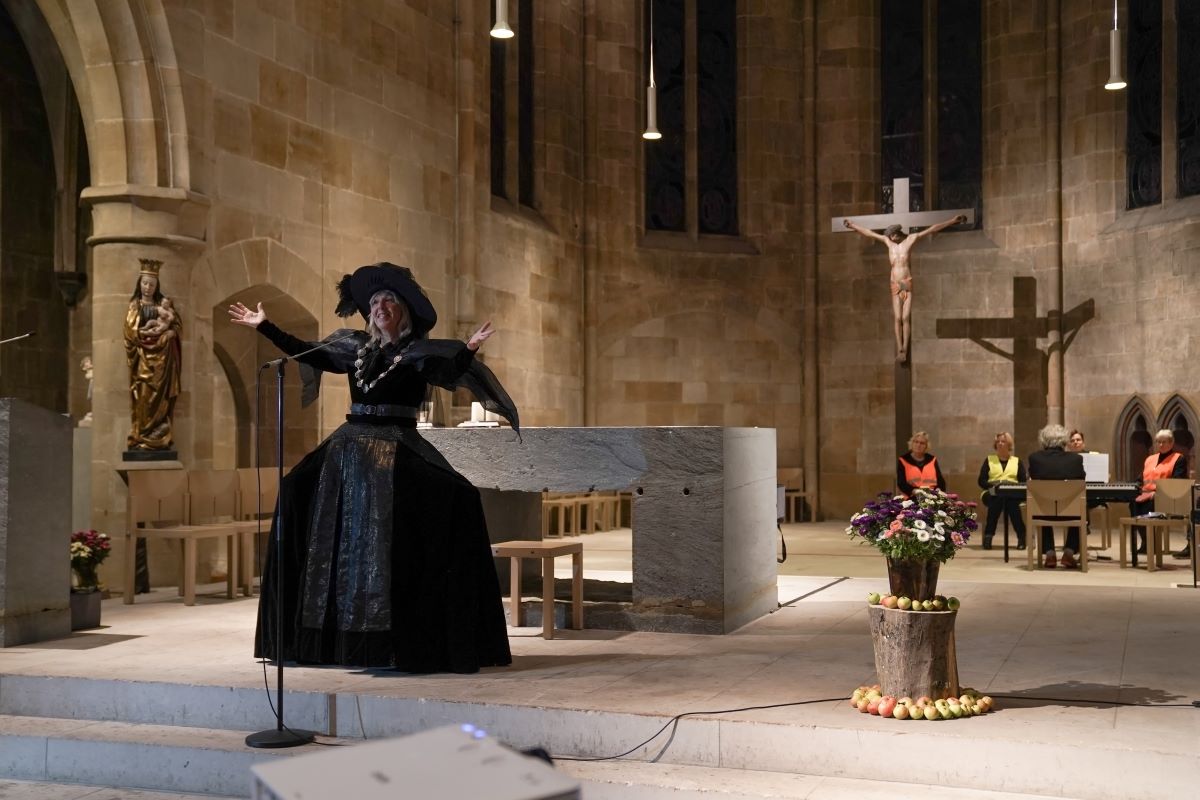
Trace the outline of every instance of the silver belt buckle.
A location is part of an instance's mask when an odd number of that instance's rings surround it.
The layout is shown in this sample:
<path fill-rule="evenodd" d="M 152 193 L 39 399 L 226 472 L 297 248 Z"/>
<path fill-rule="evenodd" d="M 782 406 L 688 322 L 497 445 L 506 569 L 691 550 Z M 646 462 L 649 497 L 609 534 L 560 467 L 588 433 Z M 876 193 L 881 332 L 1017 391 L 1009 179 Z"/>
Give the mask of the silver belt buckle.
<path fill-rule="evenodd" d="M 361 412 L 365 415 L 375 415 L 377 411 L 377 406 L 373 404 L 361 404 Z"/>

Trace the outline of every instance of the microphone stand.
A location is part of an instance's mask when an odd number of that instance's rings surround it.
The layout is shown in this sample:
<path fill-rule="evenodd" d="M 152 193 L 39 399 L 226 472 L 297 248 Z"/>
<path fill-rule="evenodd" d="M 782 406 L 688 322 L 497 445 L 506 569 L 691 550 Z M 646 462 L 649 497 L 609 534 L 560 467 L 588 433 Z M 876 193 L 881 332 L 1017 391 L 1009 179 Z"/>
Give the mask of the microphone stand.
<path fill-rule="evenodd" d="M 275 566 L 275 627 L 277 674 L 276 701 L 276 727 L 250 734 L 244 739 L 247 746 L 258 748 L 286 748 L 312 743 L 317 735 L 312 731 L 288 728 L 284 723 L 283 701 L 284 697 L 283 592 L 284 575 L 283 552 L 285 493 L 282 489 L 283 470 L 284 394 L 285 367 L 288 361 L 353 337 L 345 336 L 316 346 L 292 356 L 286 356 L 267 362 L 259 371 L 275 365 L 277 378 L 276 407 L 277 434 L 276 438 L 277 501 L 275 516 L 276 523 L 274 556 Z"/>

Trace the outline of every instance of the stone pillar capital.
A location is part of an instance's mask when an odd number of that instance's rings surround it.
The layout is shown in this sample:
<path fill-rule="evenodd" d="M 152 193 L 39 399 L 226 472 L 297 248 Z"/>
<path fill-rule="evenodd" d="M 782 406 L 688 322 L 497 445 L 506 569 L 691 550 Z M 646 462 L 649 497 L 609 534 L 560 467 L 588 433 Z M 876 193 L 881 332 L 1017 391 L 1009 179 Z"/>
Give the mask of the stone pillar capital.
<path fill-rule="evenodd" d="M 163 246 L 176 250 L 198 249 L 204 246 L 210 202 L 206 196 L 185 189 L 142 185 L 114 185 L 84 188 L 79 201 L 92 209 L 93 233 L 86 242 L 91 246 L 115 243 L 137 243 Z"/>

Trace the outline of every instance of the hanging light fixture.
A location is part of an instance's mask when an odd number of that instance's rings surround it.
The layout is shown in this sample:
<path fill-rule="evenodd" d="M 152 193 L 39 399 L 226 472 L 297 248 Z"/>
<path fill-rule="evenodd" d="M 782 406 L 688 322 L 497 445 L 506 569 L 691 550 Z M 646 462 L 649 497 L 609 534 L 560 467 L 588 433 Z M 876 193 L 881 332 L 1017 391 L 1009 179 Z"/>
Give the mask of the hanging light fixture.
<path fill-rule="evenodd" d="M 647 140 L 656 140 L 661 139 L 662 135 L 656 126 L 657 116 L 656 87 L 654 77 L 654 59 L 653 6 L 654 0 L 647 0 L 650 4 L 650 16 L 649 81 L 646 91 L 647 126 L 641 137 Z"/>
<path fill-rule="evenodd" d="M 1120 33 L 1118 23 L 1118 1 L 1114 0 L 1113 7 L 1113 27 L 1109 35 L 1110 67 L 1110 75 L 1104 88 L 1113 91 L 1125 88 L 1127 84 L 1122 75 L 1121 62 L 1122 64 Z"/>
<path fill-rule="evenodd" d="M 490 32 L 491 37 L 499 39 L 508 39 L 513 37 L 514 33 L 508 23 L 507 17 L 508 11 L 507 6 L 509 0 L 496 0 L 495 5 L 495 23 Z"/>

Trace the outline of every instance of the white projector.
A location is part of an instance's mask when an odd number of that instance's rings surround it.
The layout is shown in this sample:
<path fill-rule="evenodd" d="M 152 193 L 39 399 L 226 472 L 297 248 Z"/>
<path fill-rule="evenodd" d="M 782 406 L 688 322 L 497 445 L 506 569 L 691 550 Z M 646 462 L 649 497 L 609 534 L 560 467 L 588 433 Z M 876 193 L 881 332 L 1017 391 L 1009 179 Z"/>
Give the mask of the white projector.
<path fill-rule="evenodd" d="M 389 800 L 416 798 L 423 800 L 456 800 L 466 798 L 485 800 L 580 800 L 580 783 L 561 774 L 544 761 L 515 751 L 470 725 L 450 725 L 411 735 L 346 747 L 324 748 L 322 752 L 278 759 L 254 765 L 253 800 Z"/>

